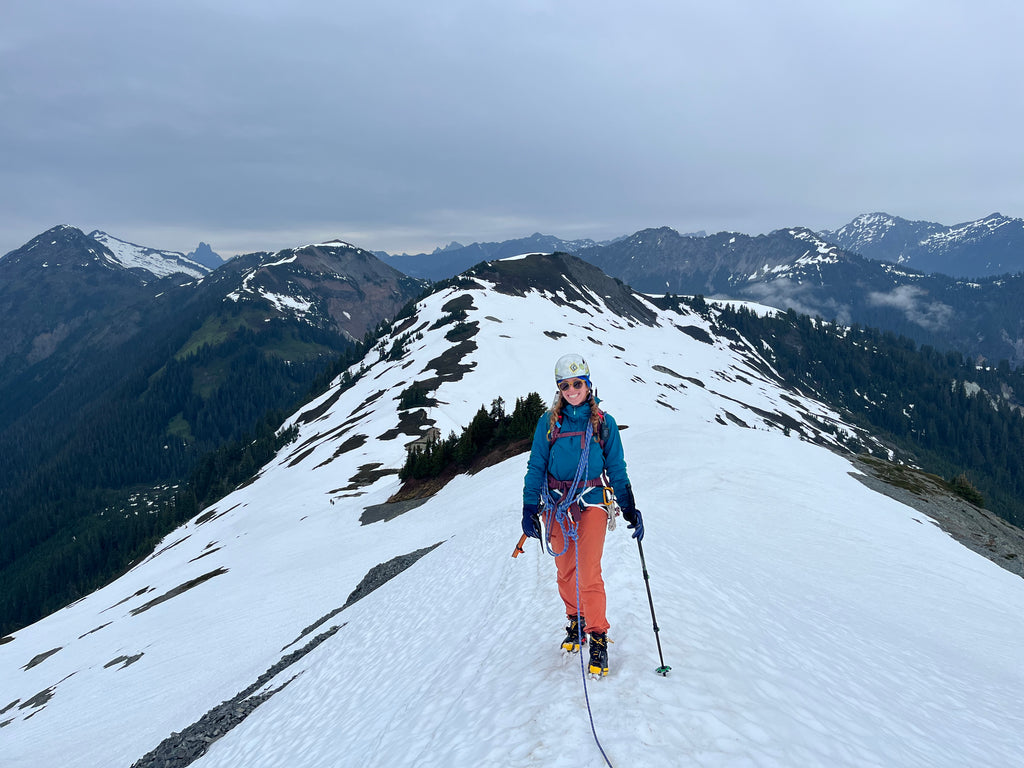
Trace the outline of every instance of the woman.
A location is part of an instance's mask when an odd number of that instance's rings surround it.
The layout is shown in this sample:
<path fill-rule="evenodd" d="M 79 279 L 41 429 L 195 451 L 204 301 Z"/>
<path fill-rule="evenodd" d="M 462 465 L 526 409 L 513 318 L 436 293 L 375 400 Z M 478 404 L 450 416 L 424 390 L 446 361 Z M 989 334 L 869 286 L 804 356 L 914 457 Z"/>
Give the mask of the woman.
<path fill-rule="evenodd" d="M 522 530 L 528 536 L 541 538 L 539 522 L 542 517 L 550 552 L 556 556 L 557 583 L 569 622 L 562 648 L 575 653 L 590 635 L 590 674 L 608 675 L 606 596 L 600 568 L 606 530 L 613 519 L 616 500 L 636 539 L 642 540 L 644 531 L 641 513 L 636 508 L 626 468 L 618 427 L 613 418 L 599 409 L 586 361 L 577 353 L 561 356 L 555 366 L 555 380 L 558 390 L 552 408 L 541 417 L 536 428 L 524 484 Z M 614 491 L 614 500 L 605 494 L 607 485 Z"/>

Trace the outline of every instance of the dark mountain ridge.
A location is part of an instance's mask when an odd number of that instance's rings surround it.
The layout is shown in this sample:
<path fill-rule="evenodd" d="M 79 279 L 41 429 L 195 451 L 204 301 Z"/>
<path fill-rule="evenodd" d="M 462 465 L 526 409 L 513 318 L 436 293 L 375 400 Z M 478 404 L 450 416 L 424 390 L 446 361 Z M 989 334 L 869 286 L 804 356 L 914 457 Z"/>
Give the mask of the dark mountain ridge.
<path fill-rule="evenodd" d="M 0 579 L 10 587 L 2 613 L 30 620 L 46 607 L 23 597 L 38 592 L 40 583 L 62 584 L 56 599 L 69 599 L 96 586 L 96 575 L 123 569 L 141 541 L 154 534 L 156 518 L 139 518 L 131 536 L 110 540 L 118 515 L 133 504 L 157 504 L 183 482 L 202 457 L 233 442 L 252 443 L 259 425 L 307 395 L 316 378 L 425 288 L 425 283 L 403 275 L 365 251 L 336 243 L 238 257 L 200 280 L 163 277 L 120 263 L 109 250 L 75 228 L 57 227 L 0 260 L 0 322 L 6 330 L 0 368 L 0 447 L 4 468 L 0 481 Z M 66 564 L 78 562 L 79 571 L 69 572 Z"/>
<path fill-rule="evenodd" d="M 569 251 L 595 264 L 607 273 L 644 292 L 684 294 L 753 301 L 845 323 L 859 323 L 891 330 L 940 349 L 955 349 L 983 363 L 994 364 L 1005 359 L 1015 366 L 1024 365 L 1024 324 L 1017 309 L 1023 300 L 1024 221 L 996 214 L 952 227 L 926 221 L 910 221 L 885 214 L 865 214 L 839 230 L 816 233 L 804 227 L 785 228 L 758 237 L 733 232 L 681 234 L 668 227 L 652 228 L 607 243 L 552 241 L 544 236 L 470 246 L 454 243 L 431 254 L 386 258 L 400 268 L 435 280 L 450 277 L 475 263 L 528 252 Z"/>
<path fill-rule="evenodd" d="M 449 278 L 483 261 L 493 261 L 529 253 L 551 253 L 556 251 L 572 253 L 597 244 L 589 239 L 567 241 L 553 236 L 536 233 L 528 237 L 499 242 L 473 243 L 467 246 L 454 242 L 429 254 L 411 255 L 407 254 L 395 255 L 380 253 L 382 260 L 409 275 L 436 281 Z"/>
<path fill-rule="evenodd" d="M 613 244 L 585 249 L 578 255 L 642 292 L 708 296 L 713 298 L 753 301 L 849 325 L 858 323 L 903 334 L 921 344 L 950 349 L 991 364 L 1007 359 L 1013 367 L 1024 364 L 1024 320 L 1018 308 L 1024 305 L 1024 274 L 966 281 L 939 274 L 928 275 L 906 267 L 872 260 L 838 247 L 806 228 L 792 228 L 754 237 L 737 233 L 720 233 L 704 237 L 683 236 L 667 228 L 642 231 Z"/>

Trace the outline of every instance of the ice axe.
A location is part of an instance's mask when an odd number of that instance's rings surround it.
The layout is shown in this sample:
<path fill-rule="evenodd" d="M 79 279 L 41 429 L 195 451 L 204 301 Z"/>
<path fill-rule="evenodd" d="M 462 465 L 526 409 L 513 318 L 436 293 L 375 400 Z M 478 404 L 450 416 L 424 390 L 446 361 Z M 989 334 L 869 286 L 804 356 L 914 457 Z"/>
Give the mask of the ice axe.
<path fill-rule="evenodd" d="M 519 554 L 524 553 L 523 545 L 528 537 L 524 532 L 521 536 L 512 554 L 512 558 L 517 558 Z"/>
<path fill-rule="evenodd" d="M 540 531 L 540 538 L 542 549 L 544 548 L 544 541 L 546 541 L 546 533 L 543 520 L 538 514 L 533 517 L 538 531 Z M 529 537 L 524 532 L 521 536 L 512 554 L 512 558 L 517 558 L 519 554 L 523 553 L 525 551 L 523 547 L 524 544 Z"/>

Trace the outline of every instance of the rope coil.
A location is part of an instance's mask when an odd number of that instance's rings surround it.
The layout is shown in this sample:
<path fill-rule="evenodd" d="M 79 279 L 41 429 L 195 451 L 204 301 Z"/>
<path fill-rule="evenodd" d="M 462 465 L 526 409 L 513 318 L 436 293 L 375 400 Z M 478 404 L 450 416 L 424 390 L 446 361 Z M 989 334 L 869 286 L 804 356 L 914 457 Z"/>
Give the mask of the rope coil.
<path fill-rule="evenodd" d="M 543 542 L 547 553 L 555 558 L 567 552 L 570 541 L 576 542 L 578 534 L 578 523 L 573 519 L 569 509 L 573 504 L 578 502 L 581 489 L 585 490 L 586 486 L 583 478 L 589 465 L 589 455 L 593 434 L 593 425 L 589 422 L 584 439 L 584 447 L 572 483 L 568 489 L 556 500 L 547 485 L 543 486 L 541 493 L 545 527 L 549 532 L 552 528 L 552 522 L 557 522 L 564 534 L 564 546 L 561 552 L 553 553 L 547 540 Z"/>

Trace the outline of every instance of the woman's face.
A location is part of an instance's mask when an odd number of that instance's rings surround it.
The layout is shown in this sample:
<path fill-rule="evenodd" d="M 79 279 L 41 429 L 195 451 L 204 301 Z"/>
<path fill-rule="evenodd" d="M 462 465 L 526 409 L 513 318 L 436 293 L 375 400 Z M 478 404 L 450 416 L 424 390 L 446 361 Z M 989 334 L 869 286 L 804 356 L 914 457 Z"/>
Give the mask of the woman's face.
<path fill-rule="evenodd" d="M 574 406 L 578 406 L 586 400 L 589 394 L 589 389 L 584 381 L 578 378 L 563 380 L 558 384 L 560 392 L 567 402 Z"/>

